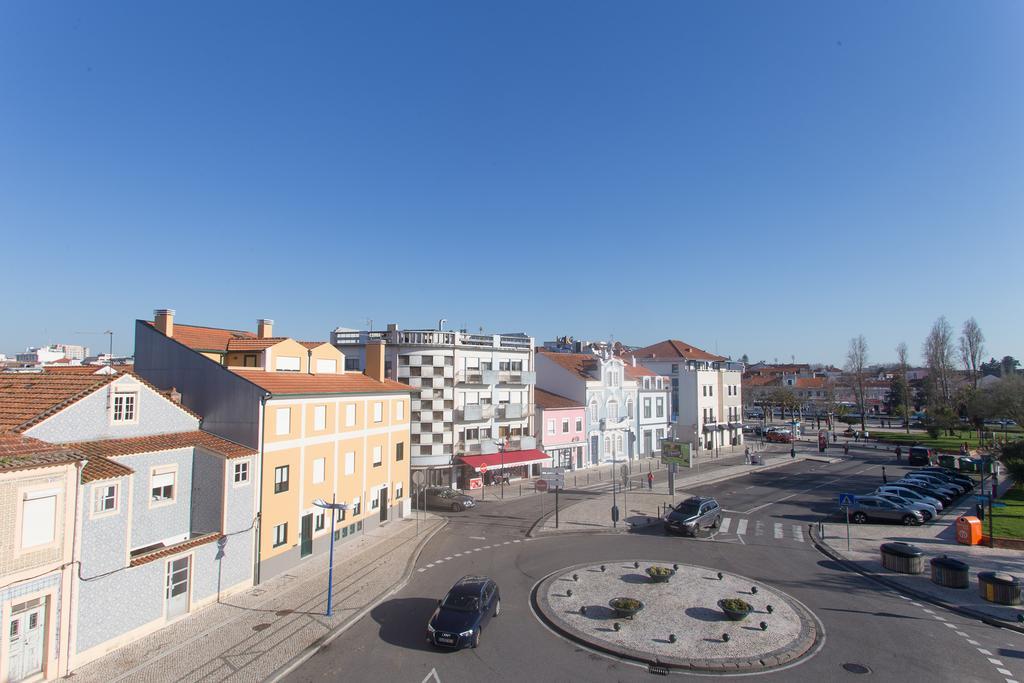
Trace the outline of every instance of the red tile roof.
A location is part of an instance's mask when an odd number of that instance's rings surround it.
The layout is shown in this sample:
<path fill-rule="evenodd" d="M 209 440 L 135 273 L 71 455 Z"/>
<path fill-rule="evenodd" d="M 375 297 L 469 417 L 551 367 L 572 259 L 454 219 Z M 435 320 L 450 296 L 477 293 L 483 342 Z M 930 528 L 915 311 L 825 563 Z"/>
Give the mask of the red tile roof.
<path fill-rule="evenodd" d="M 254 455 L 258 451 L 203 431 L 196 431 L 164 434 L 149 436 L 81 442 L 68 445 L 80 451 L 87 457 L 114 457 L 155 452 L 191 447 L 201 447 L 219 454 L 229 459 Z"/>
<path fill-rule="evenodd" d="M 549 359 L 567 370 L 586 380 L 593 380 L 597 379 L 591 372 L 595 372 L 601 360 L 596 356 L 592 354 L 561 353 L 555 352 L 545 352 L 538 349 L 538 352 L 543 353 L 544 358 Z"/>
<path fill-rule="evenodd" d="M 744 387 L 759 387 L 775 385 L 781 385 L 782 379 L 779 377 L 768 375 L 756 375 L 748 377 L 744 377 L 741 382 Z"/>
<path fill-rule="evenodd" d="M 122 477 L 132 474 L 134 470 L 118 462 L 97 456 L 90 456 L 86 465 L 82 473 L 82 482 L 87 483 Z"/>
<path fill-rule="evenodd" d="M 22 431 L 34 425 L 109 383 L 119 376 L 115 374 L 99 375 L 53 368 L 41 373 L 0 373 L 0 430 Z"/>
<path fill-rule="evenodd" d="M 633 350 L 631 353 L 639 358 L 643 357 L 663 359 L 674 359 L 720 361 L 728 360 L 727 358 L 713 354 L 694 346 L 678 340 L 669 339 L 649 346 Z"/>
<path fill-rule="evenodd" d="M 273 338 L 236 339 L 232 339 L 227 342 L 226 351 L 257 351 L 266 349 L 288 339 L 287 337 L 271 337 Z"/>
<path fill-rule="evenodd" d="M 198 351 L 225 352 L 230 340 L 237 339 L 257 339 L 257 334 L 248 331 L 187 325 L 175 323 L 173 329 L 173 334 L 172 338 L 186 346 Z M 155 326 L 152 321 L 144 321 L 151 326 Z"/>
<path fill-rule="evenodd" d="M 329 342 L 323 341 L 299 341 L 299 343 L 308 349 L 316 348 L 325 344 L 329 344 Z"/>
<path fill-rule="evenodd" d="M 658 374 L 640 365 L 632 366 L 632 359 L 627 356 L 621 358 L 624 363 L 626 377 L 633 378 L 638 378 L 646 376 L 651 377 L 657 377 Z"/>
<path fill-rule="evenodd" d="M 827 385 L 827 378 L 819 377 L 814 377 L 812 378 L 797 378 L 795 385 L 797 388 L 804 389 L 824 389 Z"/>
<path fill-rule="evenodd" d="M 0 471 L 10 471 L 67 465 L 81 460 L 82 456 L 77 450 L 63 446 L 47 443 L 40 440 L 9 432 L 0 433 Z"/>
<path fill-rule="evenodd" d="M 522 464 L 550 461 L 551 456 L 534 449 L 518 451 L 507 451 L 503 454 L 499 453 L 468 456 L 460 456 L 460 460 L 467 465 L 478 471 L 482 465 L 487 469 L 501 470 L 502 463 L 506 467 Z"/>
<path fill-rule="evenodd" d="M 543 409 L 549 410 L 571 408 L 584 408 L 583 404 L 572 399 L 548 392 L 539 388 L 535 388 L 535 402 L 537 406 Z"/>
<path fill-rule="evenodd" d="M 347 372 L 339 374 L 324 374 L 312 375 L 303 373 L 281 372 L 271 372 L 248 368 L 230 367 L 229 369 L 245 379 L 276 396 L 305 394 L 394 393 L 407 393 L 412 390 L 409 386 L 387 379 L 382 382 L 375 380 L 364 374 L 357 372 Z"/>
<path fill-rule="evenodd" d="M 190 539 L 179 543 L 145 552 L 131 558 L 129 566 L 133 567 L 148 563 L 159 559 L 169 557 L 187 550 L 216 541 L 224 535 L 219 532 L 212 533 Z"/>

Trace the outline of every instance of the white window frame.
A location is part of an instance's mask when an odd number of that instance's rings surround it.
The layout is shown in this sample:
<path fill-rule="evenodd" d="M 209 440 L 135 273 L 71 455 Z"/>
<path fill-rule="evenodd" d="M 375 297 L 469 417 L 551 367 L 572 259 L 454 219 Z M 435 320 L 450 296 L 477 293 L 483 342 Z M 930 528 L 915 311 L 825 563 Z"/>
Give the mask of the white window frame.
<path fill-rule="evenodd" d="M 555 428 L 555 421 L 553 418 L 547 420 L 547 424 L 546 433 L 549 435 L 553 435 L 556 433 Z"/>
<path fill-rule="evenodd" d="M 347 403 L 345 406 L 345 427 L 354 427 L 357 423 L 357 406 L 353 403 Z"/>
<path fill-rule="evenodd" d="M 125 425 L 138 423 L 139 394 L 138 390 L 119 390 L 115 389 L 113 393 L 111 405 L 110 422 L 113 425 Z M 125 417 L 125 413 L 130 411 L 132 417 Z"/>
<path fill-rule="evenodd" d="M 562 433 L 569 433 L 570 429 L 570 422 L 569 418 L 562 418 Z"/>
<path fill-rule="evenodd" d="M 663 397 L 656 397 L 656 408 L 655 417 L 661 418 L 665 416 L 664 407 L 664 401 Z"/>
<path fill-rule="evenodd" d="M 326 404 L 322 404 L 313 406 L 314 413 L 313 418 L 313 430 L 317 432 L 325 431 L 327 427 L 327 408 Z"/>
<path fill-rule="evenodd" d="M 275 436 L 285 436 L 291 433 L 291 407 L 284 407 L 282 408 L 277 408 L 275 415 Z"/>
<path fill-rule="evenodd" d="M 583 430 L 583 418 L 577 416 L 576 421 L 576 431 L 578 432 L 582 432 Z"/>
<path fill-rule="evenodd" d="M 238 487 L 247 485 L 251 479 L 251 464 L 249 459 L 233 462 L 232 475 L 232 485 Z"/>
<path fill-rule="evenodd" d="M 290 465 L 288 464 L 274 466 L 274 494 L 285 493 L 290 490 Z M 277 487 L 281 484 L 286 484 L 285 488 L 279 491 Z"/>
<path fill-rule="evenodd" d="M 373 409 L 373 423 L 379 423 L 383 421 L 383 401 L 375 401 Z"/>
<path fill-rule="evenodd" d="M 398 482 L 394 484 L 395 495 L 395 499 L 397 500 L 402 498 L 404 491 L 402 482 Z"/>
<path fill-rule="evenodd" d="M 315 370 L 317 374 L 337 374 L 338 363 L 336 359 L 327 359 L 319 358 L 315 360 Z"/>
<path fill-rule="evenodd" d="M 325 511 L 321 510 L 314 515 L 314 531 L 323 531 L 325 528 Z"/>
<path fill-rule="evenodd" d="M 17 555 L 29 552 L 34 552 L 56 546 L 61 541 L 58 537 L 58 526 L 59 516 L 62 512 L 61 499 L 61 490 L 50 488 L 19 490 L 18 518 L 17 523 Z M 41 532 L 30 528 L 26 528 L 26 524 L 30 524 L 39 520 L 38 509 L 26 510 L 26 503 L 33 501 L 47 501 L 52 498 L 53 507 L 51 527 L 48 540 L 41 540 L 25 546 L 26 538 L 33 539 Z M 49 503 L 38 503 L 31 508 L 40 507 Z"/>
<path fill-rule="evenodd" d="M 355 469 L 355 451 L 349 451 L 344 454 L 344 475 L 349 476 L 354 475 Z"/>
<path fill-rule="evenodd" d="M 609 421 L 618 421 L 618 402 L 614 399 L 610 399 L 606 405 L 606 415 Z"/>
<path fill-rule="evenodd" d="M 364 512 L 361 508 L 361 497 L 357 497 L 353 499 L 352 508 L 352 518 L 356 517 L 362 514 Z"/>
<path fill-rule="evenodd" d="M 120 482 L 103 481 L 93 486 L 93 497 L 90 518 L 98 518 L 117 515 L 120 510 Z M 113 506 L 109 508 L 105 508 L 99 507 L 101 503 L 112 497 L 113 502 Z M 107 495 L 110 489 L 114 489 L 112 496 Z"/>
<path fill-rule="evenodd" d="M 326 458 L 317 458 L 313 461 L 312 484 L 319 484 L 325 482 L 326 470 Z"/>
<path fill-rule="evenodd" d="M 382 446 L 378 445 L 374 445 L 372 451 L 372 466 L 377 467 L 382 466 L 383 462 L 382 452 L 383 452 Z"/>
<path fill-rule="evenodd" d="M 301 372 L 301 361 L 300 357 L 294 356 L 274 356 L 274 370 L 281 372 Z"/>
<path fill-rule="evenodd" d="M 273 530 L 274 534 L 274 538 L 272 546 L 274 548 L 285 546 L 288 542 L 288 522 L 284 522 L 274 526 Z"/>
<path fill-rule="evenodd" d="M 161 507 L 175 504 L 178 499 L 178 468 L 176 464 L 172 466 L 157 466 L 150 468 L 149 487 L 149 493 L 147 497 L 149 504 L 149 508 Z M 158 477 L 162 478 L 168 475 L 171 476 L 172 495 L 168 498 L 163 498 L 158 500 L 154 500 L 153 493 L 156 483 L 155 481 Z"/>

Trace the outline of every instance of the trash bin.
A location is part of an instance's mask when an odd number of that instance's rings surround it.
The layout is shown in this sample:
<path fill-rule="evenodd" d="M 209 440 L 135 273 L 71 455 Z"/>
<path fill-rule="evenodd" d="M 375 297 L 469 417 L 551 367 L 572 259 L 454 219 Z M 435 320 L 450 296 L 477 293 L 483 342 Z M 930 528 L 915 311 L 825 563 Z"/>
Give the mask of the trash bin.
<path fill-rule="evenodd" d="M 987 571 L 978 573 L 979 592 L 982 598 L 990 602 L 1005 605 L 1021 605 L 1021 589 L 1024 582 L 1019 578 L 1008 573 Z"/>
<path fill-rule="evenodd" d="M 981 521 L 977 516 L 960 516 L 956 521 L 956 534 L 958 543 L 966 545 L 977 545 L 981 543 L 982 537 L 982 525 Z"/>
<path fill-rule="evenodd" d="M 957 456 L 949 455 L 939 455 L 939 465 L 947 468 L 956 469 L 957 467 L 956 460 Z"/>
<path fill-rule="evenodd" d="M 915 546 L 901 542 L 889 542 L 880 545 L 882 567 L 899 573 L 910 574 L 923 574 L 923 552 Z"/>
<path fill-rule="evenodd" d="M 943 555 L 942 557 L 934 558 L 930 561 L 932 582 L 941 586 L 962 589 L 969 588 L 969 564 Z"/>

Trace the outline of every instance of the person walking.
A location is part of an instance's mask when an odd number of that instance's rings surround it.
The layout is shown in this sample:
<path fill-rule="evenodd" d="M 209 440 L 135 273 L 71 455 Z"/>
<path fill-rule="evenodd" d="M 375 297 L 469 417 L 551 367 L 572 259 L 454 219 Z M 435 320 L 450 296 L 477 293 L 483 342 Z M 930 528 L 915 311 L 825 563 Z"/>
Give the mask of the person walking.
<path fill-rule="evenodd" d="M 901 463 L 902 451 L 901 446 L 897 445 L 895 452 L 897 463 Z"/>
<path fill-rule="evenodd" d="M 885 466 L 882 466 L 882 470 L 883 484 L 887 484 L 887 478 L 885 468 Z"/>
<path fill-rule="evenodd" d="M 844 453 L 845 455 L 849 455 L 849 442 L 845 442 L 847 443 L 844 443 Z"/>
<path fill-rule="evenodd" d="M 750 448 L 748 445 L 745 449 L 745 464 L 749 465 L 750 463 Z"/>
<path fill-rule="evenodd" d="M 653 490 L 653 483 L 654 479 L 653 474 L 654 473 L 648 472 L 647 477 L 648 486 L 649 490 Z"/>

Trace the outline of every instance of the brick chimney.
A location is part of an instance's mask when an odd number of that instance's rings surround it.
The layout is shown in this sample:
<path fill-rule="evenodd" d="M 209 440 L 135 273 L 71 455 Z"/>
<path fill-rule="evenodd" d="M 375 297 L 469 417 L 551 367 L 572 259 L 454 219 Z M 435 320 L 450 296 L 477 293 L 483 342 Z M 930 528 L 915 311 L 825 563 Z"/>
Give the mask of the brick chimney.
<path fill-rule="evenodd" d="M 385 378 L 385 343 L 381 340 L 372 340 L 367 342 L 365 349 L 366 360 L 364 374 L 378 381 L 383 381 Z"/>
<path fill-rule="evenodd" d="M 176 388 L 172 386 L 168 392 L 167 396 L 170 401 L 176 404 L 181 404 L 181 394 Z"/>
<path fill-rule="evenodd" d="M 257 322 L 257 337 L 261 339 L 271 338 L 273 335 L 273 327 L 274 321 L 270 319 L 259 319 Z"/>
<path fill-rule="evenodd" d="M 171 309 L 156 309 L 154 312 L 154 327 L 159 331 L 168 337 L 173 337 L 174 321 L 175 310 Z"/>

